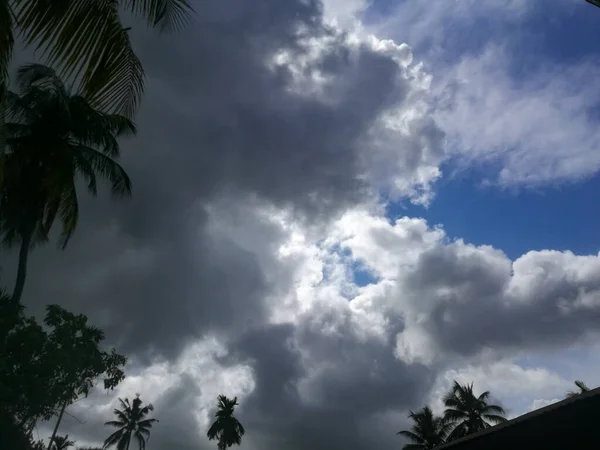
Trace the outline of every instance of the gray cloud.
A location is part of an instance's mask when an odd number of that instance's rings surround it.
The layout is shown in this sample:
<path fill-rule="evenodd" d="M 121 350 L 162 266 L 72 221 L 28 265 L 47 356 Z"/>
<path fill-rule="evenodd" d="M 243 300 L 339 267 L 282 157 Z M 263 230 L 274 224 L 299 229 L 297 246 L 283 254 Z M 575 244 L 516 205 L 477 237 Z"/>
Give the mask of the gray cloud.
<path fill-rule="evenodd" d="M 392 427 L 383 434 L 372 433 L 374 422 L 381 421 L 380 416 L 396 410 L 402 410 L 419 402 L 434 383 L 434 374 L 424 366 L 408 366 L 394 357 L 390 343 L 355 338 L 349 322 L 334 335 L 325 335 L 311 328 L 311 318 L 305 317 L 303 321 L 295 325 L 272 326 L 252 331 L 231 346 L 232 353 L 229 357 L 236 361 L 247 361 L 253 367 L 258 385 L 249 397 L 244 399 L 241 417 L 252 432 L 252 447 L 284 445 L 293 449 L 316 448 L 371 448 L 375 445 L 386 446 L 398 444 Z M 316 310 L 313 314 L 320 315 L 322 311 Z M 402 421 L 393 427 L 402 426 Z"/>
<path fill-rule="evenodd" d="M 204 231 L 206 219 L 205 205 L 224 195 L 242 200 L 255 195 L 273 204 L 288 207 L 308 221 L 320 221 L 369 195 L 363 159 L 359 155 L 365 144 L 364 136 L 382 112 L 403 99 L 408 87 L 398 81 L 399 66 L 388 57 L 363 46 L 352 51 L 344 35 L 323 25 L 319 2 L 264 0 L 251 6 L 236 0 L 229 0 L 217 6 L 198 1 L 196 22 L 178 36 L 157 36 L 141 31 L 135 37 L 148 74 L 148 89 L 138 119 L 140 136 L 124 144 L 122 163 L 133 178 L 133 198 L 117 203 L 104 196 L 91 201 L 82 194 L 81 223 L 73 240 L 63 254 L 49 247 L 34 251 L 24 301 L 34 309 L 53 300 L 93 315 L 107 330 L 109 336 L 127 352 L 148 349 L 175 355 L 190 337 L 199 336 L 208 329 L 235 329 L 261 321 L 265 311 L 261 300 L 271 288 L 253 257 L 228 243 L 215 243 Z M 323 53 L 308 65 L 335 79 L 327 95 L 332 101 L 294 91 L 292 69 L 282 66 L 274 70 L 267 63 L 276 50 L 285 48 L 297 59 L 309 54 L 305 37 L 330 37 Z M 14 274 L 14 261 L 4 261 L 6 281 Z"/>

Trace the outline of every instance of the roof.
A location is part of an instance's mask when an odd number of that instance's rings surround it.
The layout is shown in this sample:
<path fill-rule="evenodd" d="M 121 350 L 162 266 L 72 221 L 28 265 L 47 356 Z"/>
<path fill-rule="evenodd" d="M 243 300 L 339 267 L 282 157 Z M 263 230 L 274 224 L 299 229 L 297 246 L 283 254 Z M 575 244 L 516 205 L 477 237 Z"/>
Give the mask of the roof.
<path fill-rule="evenodd" d="M 575 439 L 577 449 L 597 448 L 600 437 L 600 387 L 582 394 L 561 401 L 528 413 L 506 422 L 440 446 L 435 450 L 471 450 L 484 448 L 488 450 L 512 448 L 518 445 L 530 447 L 534 444 L 538 447 L 547 450 L 573 448 Z"/>

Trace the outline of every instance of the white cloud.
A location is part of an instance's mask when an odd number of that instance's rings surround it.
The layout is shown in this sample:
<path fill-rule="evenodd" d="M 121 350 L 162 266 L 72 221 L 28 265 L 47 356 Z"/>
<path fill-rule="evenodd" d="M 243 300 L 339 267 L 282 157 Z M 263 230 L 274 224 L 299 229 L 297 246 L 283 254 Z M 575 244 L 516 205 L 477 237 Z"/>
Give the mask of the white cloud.
<path fill-rule="evenodd" d="M 457 29 L 470 30 L 493 17 L 497 20 L 509 20 L 513 23 L 526 16 L 532 8 L 532 2 L 527 0 L 457 0 L 453 1 L 436 0 L 425 2 L 404 1 L 399 3 L 393 11 L 371 26 L 379 35 L 397 38 L 409 43 L 421 51 L 427 51 L 431 56 L 441 60 L 445 59 L 443 52 L 448 51 L 449 44 L 448 39 L 452 31 Z"/>
<path fill-rule="evenodd" d="M 489 246 L 475 246 L 461 240 L 449 241 L 442 228 L 430 228 L 424 219 L 403 218 L 391 223 L 375 209 L 360 208 L 348 211 L 328 226 L 307 231 L 288 214 L 258 208 L 255 213 L 265 225 L 271 236 L 279 236 L 279 251 L 266 269 L 277 267 L 281 283 L 269 305 L 273 323 L 300 323 L 309 319 L 315 329 L 327 334 L 352 332 L 353 336 L 396 341 L 396 356 L 408 363 L 433 364 L 451 360 L 455 355 L 477 354 L 489 350 L 544 347 L 561 340 L 574 342 L 599 329 L 593 325 L 594 317 L 600 315 L 600 259 L 598 255 L 577 256 L 570 252 L 546 251 L 530 252 L 512 262 L 502 251 Z M 371 273 L 374 281 L 363 287 L 355 285 L 353 270 L 357 263 Z M 247 229 L 232 232 L 232 239 L 238 239 Z M 254 238 L 251 244 L 255 245 L 262 240 Z M 392 324 L 402 321 L 401 329 Z M 260 249 L 256 258 L 263 260 Z M 348 322 L 353 324 L 349 330 L 345 327 Z M 581 319 L 590 325 L 582 327 Z"/>
<path fill-rule="evenodd" d="M 317 99 L 322 103 L 344 109 L 348 113 L 370 107 L 369 103 L 378 99 L 368 96 L 364 99 L 356 93 L 356 85 L 368 90 L 376 80 L 362 70 L 362 65 L 369 59 L 371 68 L 393 65 L 396 72 L 392 82 L 395 87 L 385 94 L 385 107 L 378 116 L 373 118 L 371 125 L 360 139 L 359 161 L 363 171 L 362 177 L 378 192 L 395 199 L 408 197 L 414 204 L 428 204 L 434 196 L 432 185 L 441 175 L 439 167 L 445 158 L 443 143 L 443 135 L 432 118 L 431 76 L 424 69 L 422 64 L 414 62 L 411 48 L 405 43 L 398 43 L 388 39 L 383 40 L 367 32 L 358 24 L 347 31 L 332 23 L 330 33 L 319 36 L 308 34 L 302 29 L 298 30 L 301 52 L 296 48 L 278 48 L 270 59 L 269 66 L 274 73 L 284 68 L 288 70 L 292 81 L 287 89 L 295 95 Z M 345 42 L 345 47 L 340 49 L 340 42 Z M 340 67 L 346 67 L 345 72 L 340 72 Z"/>
<path fill-rule="evenodd" d="M 467 364 L 459 368 L 446 370 L 437 377 L 436 382 L 431 391 L 429 401 L 433 410 L 438 414 L 442 414 L 444 409 L 443 398 L 455 381 L 463 385 L 473 383 L 474 392 L 478 395 L 486 390 L 491 392 L 493 402 L 500 402 L 507 412 L 508 416 L 512 418 L 529 411 L 511 408 L 511 404 L 520 405 L 523 399 L 534 399 L 543 396 L 550 397 L 565 391 L 569 386 L 569 382 L 563 379 L 558 375 L 542 367 L 534 368 L 524 368 L 510 360 L 493 361 L 488 359 L 474 364 Z M 537 400 L 540 404 L 543 400 Z"/>
<path fill-rule="evenodd" d="M 587 81 L 597 77 L 599 70 L 596 65 L 586 62 L 573 66 L 546 66 L 539 72 L 519 81 L 508 74 L 510 59 L 501 47 L 489 46 L 481 55 L 465 57 L 439 81 L 440 94 L 435 119 L 446 133 L 451 152 L 466 164 L 493 162 L 499 165 L 497 181 L 503 185 L 518 185 L 533 186 L 562 181 L 576 181 L 594 174 L 600 167 L 600 132 L 590 113 L 600 99 L 600 87 Z"/>

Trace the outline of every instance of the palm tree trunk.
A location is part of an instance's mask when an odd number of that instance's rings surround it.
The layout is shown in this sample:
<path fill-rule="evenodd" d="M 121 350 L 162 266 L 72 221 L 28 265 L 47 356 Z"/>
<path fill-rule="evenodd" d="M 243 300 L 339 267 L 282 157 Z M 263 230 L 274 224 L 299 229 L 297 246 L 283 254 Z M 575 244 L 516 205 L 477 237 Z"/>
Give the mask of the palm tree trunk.
<path fill-rule="evenodd" d="M 22 240 L 19 255 L 17 276 L 16 278 L 15 285 L 11 299 L 11 303 L 14 305 L 19 305 L 23 291 L 26 277 L 28 257 L 33 234 L 33 228 L 29 227 L 22 235 Z"/>
<path fill-rule="evenodd" d="M 67 401 L 65 401 L 62 407 L 60 412 L 55 426 L 51 437 L 49 442 L 47 450 L 50 450 L 53 442 L 55 438 L 61 421 L 65 410 L 67 405 Z"/>

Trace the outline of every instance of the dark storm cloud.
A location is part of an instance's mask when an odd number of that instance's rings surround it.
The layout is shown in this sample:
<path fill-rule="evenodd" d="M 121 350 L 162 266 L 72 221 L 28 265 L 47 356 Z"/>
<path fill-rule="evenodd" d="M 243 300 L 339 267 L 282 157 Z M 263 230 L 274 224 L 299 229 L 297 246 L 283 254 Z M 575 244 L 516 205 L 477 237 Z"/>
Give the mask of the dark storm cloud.
<path fill-rule="evenodd" d="M 395 358 L 389 342 L 357 338 L 349 322 L 342 323 L 335 334 L 327 335 L 313 329 L 310 318 L 306 317 L 294 326 L 272 326 L 252 331 L 231 346 L 232 353 L 228 358 L 249 363 L 255 371 L 257 386 L 251 395 L 244 399 L 241 417 L 253 432 L 252 443 L 257 447 L 274 448 L 278 446 L 293 449 L 357 449 L 396 445 L 397 439 L 391 430 L 383 435 L 371 432 L 373 419 L 392 411 L 403 411 L 418 404 L 434 382 L 434 373 L 419 365 L 408 366 Z M 319 309 L 310 314 L 320 315 Z"/>
<path fill-rule="evenodd" d="M 363 46 L 351 58 L 344 37 L 323 26 L 320 4 L 314 1 L 266 0 L 251 3 L 229 0 L 220 2 L 197 2 L 195 23 L 177 36 L 157 36 L 140 31 L 135 39 L 148 74 L 148 87 L 138 119 L 140 136 L 124 144 L 122 162 L 133 180 L 133 198 L 116 203 L 103 196 L 92 201 L 81 194 L 81 223 L 66 252 L 59 253 L 50 246 L 33 252 L 24 301 L 34 309 L 51 301 L 91 315 L 107 332 L 110 339 L 128 352 L 150 349 L 174 356 L 189 337 L 198 336 L 208 329 L 235 329 L 264 320 L 262 298 L 272 289 L 252 255 L 224 242 L 217 247 L 203 231 L 207 219 L 203 205 L 225 194 L 241 201 L 252 194 L 278 205 L 290 207 L 309 220 L 325 217 L 367 195 L 358 151 L 362 135 L 392 100 L 402 100 L 405 88 L 396 81 L 397 64 Z M 307 53 L 302 36 L 331 36 L 330 49 L 312 64 L 336 79 L 328 102 L 293 92 L 291 71 L 287 68 L 269 69 L 266 63 L 276 49 L 286 48 L 297 58 Z M 14 261 L 3 261 L 7 283 L 14 273 Z"/>

